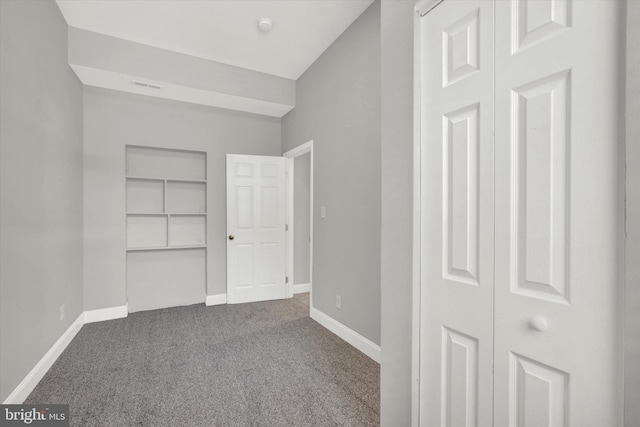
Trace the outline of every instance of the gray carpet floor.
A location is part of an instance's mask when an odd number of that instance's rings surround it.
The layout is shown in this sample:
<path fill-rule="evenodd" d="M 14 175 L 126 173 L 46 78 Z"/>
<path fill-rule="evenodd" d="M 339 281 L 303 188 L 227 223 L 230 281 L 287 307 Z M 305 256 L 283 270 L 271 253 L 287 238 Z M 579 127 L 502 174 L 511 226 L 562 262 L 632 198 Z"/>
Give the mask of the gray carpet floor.
<path fill-rule="evenodd" d="M 299 294 L 294 299 L 245 304 L 213 306 L 196 305 L 133 313 L 126 318 L 85 325 L 24 403 L 65 403 L 70 405 L 71 426 L 379 426 L 379 365 L 308 317 L 308 294 Z"/>

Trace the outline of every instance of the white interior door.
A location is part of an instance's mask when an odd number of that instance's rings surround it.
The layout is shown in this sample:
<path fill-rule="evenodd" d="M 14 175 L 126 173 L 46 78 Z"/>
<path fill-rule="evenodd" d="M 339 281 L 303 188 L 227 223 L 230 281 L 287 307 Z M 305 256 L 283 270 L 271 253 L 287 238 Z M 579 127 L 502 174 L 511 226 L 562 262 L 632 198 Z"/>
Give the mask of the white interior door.
<path fill-rule="evenodd" d="M 617 312 L 619 281 L 617 259 L 619 198 L 618 193 L 619 57 L 620 47 L 619 2 L 606 0 L 573 1 L 539 0 L 514 2 L 496 1 L 495 94 L 496 150 L 495 393 L 495 425 L 525 427 L 550 426 L 600 427 L 617 425 L 620 397 L 618 362 L 620 351 Z"/>
<path fill-rule="evenodd" d="M 285 225 L 286 219 L 285 202 L 285 159 L 281 157 L 238 155 L 227 155 L 227 303 L 238 303 L 286 298 L 288 294 L 286 279 Z"/>
<path fill-rule="evenodd" d="M 621 387 L 620 288 L 620 169 L 618 151 L 620 115 L 620 2 L 604 0 L 577 1 L 561 0 L 446 0 L 421 18 L 421 150 L 422 274 L 420 349 L 421 388 L 420 421 L 424 426 L 575 427 L 612 427 L 619 424 L 622 405 Z"/>
<path fill-rule="evenodd" d="M 493 3 L 488 0 L 443 2 L 423 18 L 421 38 L 422 52 L 422 168 L 422 256 L 423 288 L 421 306 L 421 412 L 424 426 L 490 426 L 492 422 L 493 298 Z"/>

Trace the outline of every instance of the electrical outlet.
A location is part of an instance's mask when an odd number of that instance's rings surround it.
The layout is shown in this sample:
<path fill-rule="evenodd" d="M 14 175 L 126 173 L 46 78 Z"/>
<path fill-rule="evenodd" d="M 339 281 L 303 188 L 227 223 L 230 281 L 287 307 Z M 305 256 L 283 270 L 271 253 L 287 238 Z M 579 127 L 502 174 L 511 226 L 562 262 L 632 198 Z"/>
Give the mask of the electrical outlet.
<path fill-rule="evenodd" d="M 336 307 L 337 309 L 341 309 L 341 297 L 340 295 L 336 295 Z"/>
<path fill-rule="evenodd" d="M 65 316 L 65 306 L 63 303 L 60 307 L 60 319 L 61 321 L 64 320 Z"/>

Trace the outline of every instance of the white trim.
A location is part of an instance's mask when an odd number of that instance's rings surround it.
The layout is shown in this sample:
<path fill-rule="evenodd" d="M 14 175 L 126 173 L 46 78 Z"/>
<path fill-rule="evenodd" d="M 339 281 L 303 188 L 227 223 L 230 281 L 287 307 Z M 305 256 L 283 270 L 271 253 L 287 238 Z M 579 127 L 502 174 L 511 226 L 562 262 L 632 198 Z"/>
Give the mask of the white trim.
<path fill-rule="evenodd" d="M 417 13 L 421 16 L 423 16 L 429 12 L 438 5 L 445 0 L 418 0 L 415 5 L 415 9 Z"/>
<path fill-rule="evenodd" d="M 54 344 L 6 399 L 2 404 L 21 404 L 28 396 L 48 371 L 60 355 L 66 348 L 85 323 L 86 324 L 128 317 L 128 304 L 125 305 L 100 309 L 84 311 L 77 318 Z M 227 293 L 215 295 L 206 295 L 206 306 L 218 305 L 227 303 Z"/>
<path fill-rule="evenodd" d="M 285 246 L 286 258 L 286 262 L 285 271 L 289 281 L 287 288 L 288 296 L 289 298 L 293 297 L 294 291 L 294 276 L 294 226 L 294 189 L 295 163 L 293 158 L 285 158 L 286 182 L 285 184 L 286 188 L 285 204 L 287 229 Z"/>
<path fill-rule="evenodd" d="M 311 154 L 310 155 L 310 248 L 309 253 L 310 257 L 309 264 L 309 277 L 310 307 L 313 307 L 313 294 L 312 290 L 313 276 L 313 245 L 314 239 L 313 235 L 314 211 L 314 160 L 313 139 L 282 154 L 287 160 L 287 168 L 290 178 L 294 173 L 294 159 L 307 153 Z M 289 227 L 289 232 L 287 238 L 287 275 L 289 278 L 289 297 L 296 293 L 294 285 L 293 257 L 294 237 L 294 192 L 293 179 L 289 179 L 287 190 L 287 215 Z"/>
<path fill-rule="evenodd" d="M 421 171 L 422 160 L 421 139 L 421 73 L 422 69 L 421 46 L 421 21 L 423 14 L 414 16 L 414 111 L 413 124 L 414 130 L 413 153 L 413 247 L 412 302 L 412 377 L 412 386 L 411 423 L 412 427 L 420 426 L 421 402 L 420 396 L 421 388 L 421 338 L 421 287 L 422 275 L 421 268 L 422 222 Z"/>
<path fill-rule="evenodd" d="M 293 148 L 293 149 L 289 150 L 283 154 L 284 157 L 291 158 L 299 157 L 299 156 L 312 152 L 313 146 L 313 140 L 311 140 L 307 142 Z"/>
<path fill-rule="evenodd" d="M 311 288 L 311 287 L 310 283 L 306 283 L 302 284 L 294 284 L 293 287 L 293 293 L 296 294 L 301 293 L 310 292 Z"/>
<path fill-rule="evenodd" d="M 376 362 L 380 364 L 380 354 L 381 350 L 380 346 L 376 344 L 322 312 L 312 306 L 310 309 L 310 317 L 316 321 L 321 325 L 342 339 L 356 348 Z"/>
<path fill-rule="evenodd" d="M 84 313 L 84 324 L 98 322 L 115 319 L 124 318 L 128 316 L 128 304 L 124 304 L 126 305 L 86 311 Z"/>
<path fill-rule="evenodd" d="M 223 294 L 211 295 L 206 295 L 206 303 L 205 301 L 206 306 L 210 306 L 227 304 L 227 295 L 228 294 L 224 293 Z"/>
<path fill-rule="evenodd" d="M 2 404 L 22 404 L 66 348 L 83 326 L 85 313 L 81 313 L 77 318 L 54 344 L 13 391 L 5 400 Z"/>

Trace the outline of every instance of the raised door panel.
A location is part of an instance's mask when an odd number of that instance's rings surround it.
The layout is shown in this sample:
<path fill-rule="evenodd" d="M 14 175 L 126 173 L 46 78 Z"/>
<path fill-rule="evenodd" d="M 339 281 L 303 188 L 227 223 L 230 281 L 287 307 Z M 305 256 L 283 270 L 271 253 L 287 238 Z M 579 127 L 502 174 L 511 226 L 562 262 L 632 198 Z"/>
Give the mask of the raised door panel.
<path fill-rule="evenodd" d="M 456 21 L 442 32 L 444 78 L 442 83 L 445 87 L 454 83 L 478 71 L 480 66 L 480 47 L 479 8 L 474 10 L 466 16 Z"/>
<path fill-rule="evenodd" d="M 546 40 L 551 39 L 559 33 L 571 27 L 571 12 L 572 0 L 512 0 L 512 26 L 512 53 L 516 53 L 518 50 L 530 47 Z"/>
<path fill-rule="evenodd" d="M 261 272 L 260 285 L 263 287 L 276 287 L 281 285 L 283 281 L 282 272 L 280 265 L 281 264 L 280 257 L 281 248 L 279 242 L 262 242 L 260 249 L 261 251 Z"/>
<path fill-rule="evenodd" d="M 443 276 L 450 280 L 478 286 L 478 243 L 479 239 L 478 226 L 479 166 L 478 162 L 479 128 L 478 115 L 479 103 L 474 105 L 446 114 L 443 126 L 443 151 L 444 155 L 443 170 L 443 261 Z"/>
<path fill-rule="evenodd" d="M 570 155 L 569 151 L 570 107 L 570 72 L 562 72 L 514 89 L 512 93 L 511 117 L 513 133 L 512 156 L 511 233 L 512 237 L 511 284 L 514 293 L 561 303 L 569 302 L 568 269 L 569 254 L 568 250 L 569 230 L 568 225 Z"/>
<path fill-rule="evenodd" d="M 255 282 L 254 278 L 255 276 L 254 269 L 254 250 L 255 252 L 254 244 L 250 243 L 244 243 L 240 244 L 236 244 L 236 262 L 234 266 L 237 272 L 237 281 L 236 288 L 249 288 L 253 287 Z"/>
<path fill-rule="evenodd" d="M 230 219 L 235 222 L 234 226 L 238 229 L 247 230 L 252 230 L 254 227 L 254 204 L 253 206 L 254 197 L 253 192 L 254 188 L 251 186 L 236 186 L 233 190 L 235 193 L 235 199 L 236 207 L 234 212 L 234 216 Z"/>
<path fill-rule="evenodd" d="M 510 353 L 510 427 L 564 427 L 568 425 L 569 415 L 569 377 L 567 373 L 520 355 Z"/>
<path fill-rule="evenodd" d="M 479 364 L 478 339 L 448 328 L 442 327 L 442 378 L 441 382 L 442 404 L 441 410 L 442 418 L 442 426 L 449 427 L 457 426 L 472 427 L 478 427 L 478 368 Z"/>
<path fill-rule="evenodd" d="M 260 186 L 260 211 L 261 226 L 263 230 L 275 230 L 280 225 L 278 221 L 279 220 L 280 202 L 278 196 L 278 188 L 273 186 Z"/>

